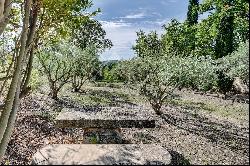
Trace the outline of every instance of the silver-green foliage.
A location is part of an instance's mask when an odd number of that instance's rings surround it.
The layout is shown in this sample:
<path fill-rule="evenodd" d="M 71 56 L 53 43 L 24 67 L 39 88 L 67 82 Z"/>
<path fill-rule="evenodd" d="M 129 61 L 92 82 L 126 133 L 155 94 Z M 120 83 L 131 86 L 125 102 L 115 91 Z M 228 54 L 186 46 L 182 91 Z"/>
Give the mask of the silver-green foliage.
<path fill-rule="evenodd" d="M 174 51 L 167 51 L 163 49 L 158 49 L 162 47 L 162 38 L 158 38 L 157 34 L 152 32 L 147 35 L 141 31 L 138 35 L 138 39 L 135 47 L 134 48 L 138 56 L 130 61 L 124 63 L 124 69 L 122 74 L 127 76 L 126 77 L 129 81 L 139 88 L 140 92 L 147 97 L 153 108 L 157 114 L 161 114 L 160 109 L 163 103 L 166 98 L 173 97 L 173 90 L 176 88 L 190 87 L 206 91 L 210 89 L 214 86 L 216 86 L 217 75 L 216 74 L 217 68 L 214 60 L 208 57 L 204 57 L 184 56 L 180 55 Z"/>
<path fill-rule="evenodd" d="M 65 42 L 61 42 L 61 43 L 52 44 L 45 47 L 37 54 L 38 59 L 39 63 L 39 67 L 38 67 L 43 74 L 45 74 L 48 80 L 50 85 L 51 93 L 52 97 L 56 99 L 58 91 L 62 88 L 62 86 L 68 82 L 71 77 L 72 72 L 73 68 L 73 56 L 77 49 L 74 45 L 72 45 L 69 43 Z"/>
<path fill-rule="evenodd" d="M 75 91 L 79 91 L 85 82 L 85 81 L 93 79 L 94 75 L 94 73 L 97 73 L 99 68 L 100 63 L 98 58 L 98 54 L 97 50 L 95 46 L 89 46 L 89 47 L 83 50 L 79 48 L 75 50 L 75 55 L 74 53 L 72 68 L 73 66 L 72 75 L 72 84 L 73 88 Z"/>
<path fill-rule="evenodd" d="M 190 57 L 178 58 L 174 57 L 177 59 L 175 70 L 179 72 L 178 80 L 180 87 L 184 87 L 189 88 L 189 87 L 203 91 L 206 91 L 211 89 L 216 86 L 217 76 L 216 72 L 218 69 L 216 64 L 214 60 L 213 60 L 208 56 L 206 57 Z"/>
<path fill-rule="evenodd" d="M 168 64 L 168 60 L 162 57 L 161 58 L 151 57 L 145 57 L 143 58 L 136 58 L 131 61 L 130 62 L 129 67 L 128 69 L 126 65 L 127 70 L 126 70 L 128 74 L 127 75 L 128 80 L 135 86 L 137 87 L 142 95 L 146 96 L 152 107 L 155 111 L 157 114 L 161 114 L 160 110 L 163 103 L 165 99 L 172 96 L 172 90 L 174 89 L 175 83 L 175 77 L 177 74 L 173 69 L 174 64 L 170 63 L 172 65 L 166 65 Z"/>
<path fill-rule="evenodd" d="M 31 78 L 29 84 L 32 90 L 37 90 L 42 84 L 41 77 L 40 79 L 41 75 L 37 69 L 33 69 L 31 74 Z"/>
<path fill-rule="evenodd" d="M 126 62 L 124 66 L 124 70 L 126 70 L 127 74 L 126 76 L 131 83 L 135 86 L 137 86 L 141 93 L 147 97 L 153 108 L 158 113 L 165 99 L 169 98 L 174 96 L 173 91 L 176 88 L 191 87 L 206 91 L 210 89 L 214 86 L 216 86 L 217 75 L 216 74 L 217 68 L 214 61 L 208 57 L 189 57 L 171 56 L 153 56 L 141 58 L 139 57 L 135 58 L 129 62 Z"/>
<path fill-rule="evenodd" d="M 241 43 L 238 49 L 231 54 L 220 59 L 218 59 L 218 61 L 220 64 L 219 68 L 230 77 L 232 77 L 230 78 L 239 77 L 249 85 L 249 41 L 244 42 L 246 43 Z"/>

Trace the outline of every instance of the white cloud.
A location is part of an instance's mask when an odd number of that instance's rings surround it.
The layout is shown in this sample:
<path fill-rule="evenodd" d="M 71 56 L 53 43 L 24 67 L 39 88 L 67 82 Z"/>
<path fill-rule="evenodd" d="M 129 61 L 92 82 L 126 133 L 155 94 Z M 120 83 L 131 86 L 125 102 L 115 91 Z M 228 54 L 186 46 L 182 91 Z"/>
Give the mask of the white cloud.
<path fill-rule="evenodd" d="M 157 24 L 161 26 L 165 24 L 167 24 L 171 21 L 170 20 L 169 18 L 166 19 L 158 20 L 153 23 Z"/>
<path fill-rule="evenodd" d="M 169 0 L 170 3 L 176 3 L 178 1 L 176 0 Z"/>
<path fill-rule="evenodd" d="M 169 5 L 169 3 L 176 3 L 178 1 L 176 0 L 164 0 L 166 1 L 161 1 L 161 4 L 165 6 Z"/>
<path fill-rule="evenodd" d="M 108 50 L 105 52 L 100 56 L 100 60 L 107 60 L 128 59 L 133 57 L 134 55 L 133 50 L 131 50 L 133 44 L 135 44 L 135 41 L 137 37 L 136 34 L 137 28 L 130 26 L 111 26 L 104 26 L 107 36 L 106 37 L 111 40 L 114 46 L 109 50 Z M 112 24 L 106 24 L 109 25 L 114 25 Z"/>
<path fill-rule="evenodd" d="M 127 15 L 124 17 L 121 18 L 132 19 L 144 18 L 146 16 L 145 13 L 139 13 L 137 14 L 131 14 Z"/>
<path fill-rule="evenodd" d="M 128 23 L 121 21 L 115 21 L 117 22 L 109 21 L 99 21 L 101 22 L 104 29 L 113 28 L 115 28 L 128 27 L 132 25 L 129 23 Z"/>
<path fill-rule="evenodd" d="M 158 31 L 156 32 L 162 35 L 163 31 L 160 26 L 156 27 L 151 27 L 140 25 L 138 25 L 127 23 L 122 20 L 115 22 L 102 21 L 104 22 L 103 27 L 105 30 L 107 35 L 106 37 L 111 40 L 114 46 L 109 50 L 108 50 L 101 55 L 100 56 L 100 60 L 114 60 L 129 59 L 135 56 L 133 49 L 132 51 L 132 46 L 134 45 L 137 38 L 136 32 L 140 30 L 141 29 L 147 33 L 148 33 L 153 30 L 154 30 Z"/>
<path fill-rule="evenodd" d="M 101 55 L 100 58 L 101 61 L 112 60 L 125 60 L 130 59 L 134 57 L 134 53 L 132 49 L 127 49 L 129 48 L 123 49 L 121 49 L 117 47 L 115 48 L 114 46 L 112 49 L 108 50 Z"/>

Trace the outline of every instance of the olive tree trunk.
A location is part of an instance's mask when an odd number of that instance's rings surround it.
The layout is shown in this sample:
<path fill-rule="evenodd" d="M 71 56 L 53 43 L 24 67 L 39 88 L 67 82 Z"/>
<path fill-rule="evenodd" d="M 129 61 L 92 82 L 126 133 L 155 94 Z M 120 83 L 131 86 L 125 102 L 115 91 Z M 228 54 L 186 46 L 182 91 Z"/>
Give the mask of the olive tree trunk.
<path fill-rule="evenodd" d="M 58 100 L 58 93 L 60 89 L 58 91 L 58 89 L 55 84 L 52 84 L 50 87 L 50 95 L 52 98 L 53 99 Z"/>
<path fill-rule="evenodd" d="M 85 76 L 78 76 L 74 75 L 72 79 L 72 84 L 73 92 L 79 92 L 84 84 L 87 80 L 87 79 L 83 77 Z"/>

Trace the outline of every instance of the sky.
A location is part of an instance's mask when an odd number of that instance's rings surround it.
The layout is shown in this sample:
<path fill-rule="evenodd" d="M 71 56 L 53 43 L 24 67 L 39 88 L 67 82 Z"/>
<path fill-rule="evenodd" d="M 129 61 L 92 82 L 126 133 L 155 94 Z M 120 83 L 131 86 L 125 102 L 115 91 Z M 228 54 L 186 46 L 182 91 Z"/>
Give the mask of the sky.
<path fill-rule="evenodd" d="M 92 9 L 101 8 L 102 12 L 94 18 L 102 23 L 103 27 L 107 34 L 106 37 L 111 40 L 114 46 L 110 50 L 106 50 L 103 54 L 100 55 L 100 61 L 109 60 L 124 60 L 129 59 L 135 56 L 132 46 L 135 44 L 136 37 L 136 32 L 140 30 L 140 29 L 146 32 L 151 32 L 149 31 L 156 30 L 159 34 L 163 33 L 162 25 L 167 23 L 174 18 L 181 22 L 185 20 L 188 7 L 188 0 L 93 0 L 93 5 Z"/>

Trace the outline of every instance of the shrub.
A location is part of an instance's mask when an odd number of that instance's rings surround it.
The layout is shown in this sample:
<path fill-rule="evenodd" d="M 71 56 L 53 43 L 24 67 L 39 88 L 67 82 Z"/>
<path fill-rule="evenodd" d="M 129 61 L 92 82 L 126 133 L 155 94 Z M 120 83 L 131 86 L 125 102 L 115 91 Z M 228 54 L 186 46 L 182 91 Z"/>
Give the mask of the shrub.
<path fill-rule="evenodd" d="M 53 99 L 58 99 L 58 93 L 64 85 L 68 82 L 72 75 L 73 65 L 73 60 L 72 60 L 74 53 L 76 49 L 75 47 L 66 42 L 61 42 L 63 43 L 55 43 L 44 47 L 37 55 L 38 60 L 39 62 L 39 66 L 38 68 L 42 74 L 46 75 L 46 76 L 49 82 L 50 90 L 50 95 L 51 95 Z"/>
<path fill-rule="evenodd" d="M 42 80 L 41 82 L 39 71 L 37 69 L 33 69 L 31 74 L 31 78 L 29 84 L 31 88 L 31 90 L 37 90 L 42 84 Z"/>
<path fill-rule="evenodd" d="M 100 63 L 98 57 L 97 51 L 95 47 L 91 46 L 90 47 L 83 50 L 82 49 L 78 49 L 76 52 L 75 50 L 74 59 L 72 74 L 72 85 L 73 91 L 78 92 L 79 92 L 81 88 L 87 80 L 90 80 L 94 78 L 96 73 L 98 72 Z"/>
<path fill-rule="evenodd" d="M 241 43 L 238 49 L 231 54 L 220 59 L 218 59 L 219 66 L 221 71 L 223 71 L 226 75 L 232 79 L 236 77 L 240 77 L 249 87 L 249 41 L 244 42 L 246 43 Z"/>
<path fill-rule="evenodd" d="M 130 83 L 139 88 L 140 93 L 146 96 L 152 107 L 158 115 L 162 114 L 160 110 L 165 99 L 170 98 L 174 96 L 173 92 L 175 88 L 179 88 L 188 87 L 196 88 L 200 90 L 206 91 L 210 89 L 214 86 L 216 86 L 217 75 L 216 74 L 217 68 L 214 61 L 209 57 L 203 57 L 185 56 L 173 50 L 167 49 L 168 51 L 162 48 L 162 39 L 154 32 L 152 32 L 147 35 L 143 31 L 137 33 L 138 37 L 136 44 L 133 48 L 134 48 L 138 57 L 131 60 L 129 62 L 125 61 L 123 69 L 121 73 L 128 79 Z M 164 41 L 166 39 L 163 37 Z"/>
<path fill-rule="evenodd" d="M 135 86 L 137 86 L 141 94 L 146 96 L 152 107 L 157 114 L 162 114 L 160 110 L 163 103 L 165 99 L 174 97 L 173 92 L 175 88 L 191 87 L 206 91 L 210 89 L 214 86 L 216 86 L 216 82 L 217 78 L 216 71 L 217 70 L 216 66 L 211 58 L 199 57 L 190 57 L 168 56 L 162 56 L 158 57 L 153 57 L 135 58 L 128 63 L 126 65 L 128 75 L 127 76 L 130 82 Z"/>

